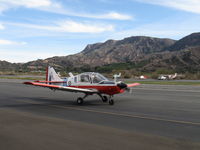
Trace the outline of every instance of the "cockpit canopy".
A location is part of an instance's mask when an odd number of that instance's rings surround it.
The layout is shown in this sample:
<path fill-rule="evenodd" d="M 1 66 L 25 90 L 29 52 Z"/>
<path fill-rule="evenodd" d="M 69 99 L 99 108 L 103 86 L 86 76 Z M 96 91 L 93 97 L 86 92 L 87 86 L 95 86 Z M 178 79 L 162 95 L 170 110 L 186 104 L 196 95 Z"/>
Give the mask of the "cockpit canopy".
<path fill-rule="evenodd" d="M 85 72 L 87 73 L 83 73 L 79 75 L 79 78 L 80 82 L 86 82 L 95 83 L 99 83 L 103 81 L 108 81 L 108 79 L 102 75 L 98 73 L 90 72 Z"/>

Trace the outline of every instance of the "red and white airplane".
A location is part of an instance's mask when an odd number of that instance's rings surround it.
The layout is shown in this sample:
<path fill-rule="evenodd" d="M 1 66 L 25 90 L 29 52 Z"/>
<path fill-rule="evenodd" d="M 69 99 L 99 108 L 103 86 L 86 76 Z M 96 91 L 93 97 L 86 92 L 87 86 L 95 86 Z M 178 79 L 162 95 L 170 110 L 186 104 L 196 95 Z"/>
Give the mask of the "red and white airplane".
<path fill-rule="evenodd" d="M 114 105 L 114 100 L 112 99 L 113 95 L 125 92 L 125 91 L 130 89 L 132 87 L 140 85 L 139 83 L 127 84 L 124 83 L 120 81 L 116 82 L 116 78 L 120 76 L 116 75 L 115 74 L 115 79 L 114 81 L 110 81 L 105 77 L 102 75 L 98 73 L 92 72 L 86 72 L 75 76 L 71 73 L 68 73 L 70 77 L 61 79 L 57 73 L 55 72 L 54 68 L 49 66 L 46 71 L 46 81 L 44 81 L 24 82 L 24 84 L 32 85 L 36 86 L 45 87 L 49 88 L 53 90 L 61 90 L 71 92 L 80 92 L 85 94 L 85 96 L 84 97 L 80 97 L 76 100 L 78 104 L 83 104 L 85 98 L 89 95 L 91 95 L 96 94 L 100 96 L 103 102 L 107 102 L 108 101 L 110 105 Z"/>

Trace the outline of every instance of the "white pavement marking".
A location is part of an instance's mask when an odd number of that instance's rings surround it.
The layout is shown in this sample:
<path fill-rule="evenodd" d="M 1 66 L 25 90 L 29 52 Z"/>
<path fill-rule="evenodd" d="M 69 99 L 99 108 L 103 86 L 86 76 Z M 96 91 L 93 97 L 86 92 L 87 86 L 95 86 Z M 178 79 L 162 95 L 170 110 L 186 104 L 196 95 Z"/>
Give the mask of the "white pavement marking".
<path fill-rule="evenodd" d="M 134 118 L 143 119 L 150 120 L 161 121 L 175 123 L 182 124 L 191 125 L 200 126 L 200 122 L 193 122 L 189 121 L 175 120 L 170 119 L 158 118 L 154 117 L 142 116 L 129 114 L 125 114 L 112 112 L 102 111 L 90 109 L 85 109 L 78 107 L 62 106 L 53 105 L 49 105 L 49 106 L 58 108 L 62 108 L 74 110 L 89 112 L 99 113 L 101 114 L 105 114 L 117 116 L 129 117 Z M 19 100 L 26 103 L 35 104 L 41 104 L 43 103 L 38 103 L 31 101 L 33 102 L 23 100 Z"/>

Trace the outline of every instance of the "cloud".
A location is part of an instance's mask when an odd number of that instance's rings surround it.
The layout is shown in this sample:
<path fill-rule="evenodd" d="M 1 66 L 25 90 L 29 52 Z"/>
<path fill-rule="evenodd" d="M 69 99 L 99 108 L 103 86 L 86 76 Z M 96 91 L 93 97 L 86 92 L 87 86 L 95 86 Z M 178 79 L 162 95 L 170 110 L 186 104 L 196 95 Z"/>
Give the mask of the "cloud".
<path fill-rule="evenodd" d="M 92 23 L 88 24 L 82 23 L 71 21 L 65 21 L 61 23 L 60 22 L 58 29 L 59 30 L 64 32 L 85 33 L 99 33 L 107 31 L 113 31 L 114 29 L 115 28 L 111 25 L 102 25 L 90 24 Z"/>
<path fill-rule="evenodd" d="M 48 6 L 52 5 L 52 2 L 49 0 L 38 0 L 40 1 L 34 0 L 0 0 L 2 6 L 9 5 L 12 7 L 13 6 L 23 6 L 29 8 L 45 7 Z"/>
<path fill-rule="evenodd" d="M 173 8 L 186 11 L 194 13 L 196 13 L 200 14 L 200 0 L 136 0 L 136 1 L 152 4 L 164 6 Z"/>
<path fill-rule="evenodd" d="M 185 16 L 179 16 L 177 17 L 173 17 L 167 18 L 163 20 L 157 21 L 159 22 L 154 22 L 149 24 L 145 24 L 131 29 L 120 31 L 114 33 L 108 38 L 120 39 L 131 36 L 150 36 L 162 38 L 168 38 L 179 39 L 194 32 L 199 32 L 200 30 L 200 22 L 196 20 L 200 20 L 200 16 L 197 16 L 185 18 Z"/>
<path fill-rule="evenodd" d="M 132 16 L 124 14 L 122 14 L 115 12 L 111 12 L 104 14 L 100 15 L 96 14 L 98 15 L 83 14 L 81 15 L 84 17 L 92 18 L 101 19 L 107 19 L 122 20 L 131 20 L 134 18 Z"/>
<path fill-rule="evenodd" d="M 65 56 L 70 54 L 71 53 L 57 52 L 37 52 L 37 53 L 34 51 L 23 51 L 7 50 L 1 50 L 0 48 L 0 60 L 4 60 L 14 63 L 24 63 L 30 61 L 39 59 L 43 59 L 56 56 Z"/>
<path fill-rule="evenodd" d="M 114 26 L 112 25 L 102 24 L 86 23 L 71 21 L 62 21 L 53 26 L 54 25 L 50 26 L 30 24 L 16 23 L 9 23 L 10 25 L 21 26 L 21 27 L 37 29 L 42 30 L 46 30 L 56 32 L 62 32 L 79 33 L 99 33 L 108 31 L 112 31 L 114 30 Z"/>
<path fill-rule="evenodd" d="M 0 39 L 0 45 L 26 45 L 28 43 L 24 42 L 20 42 L 12 41 L 8 40 Z"/>
<path fill-rule="evenodd" d="M 12 8 L 23 7 L 28 8 L 32 8 L 41 10 L 45 10 L 47 8 L 50 10 L 61 8 L 60 4 L 58 3 L 53 2 L 50 0 L 0 0 L 0 12 L 2 12 L 8 10 Z"/>
<path fill-rule="evenodd" d="M 39 9 L 41 10 L 53 13 L 65 15 L 70 16 L 80 17 L 87 18 L 98 19 L 102 19 L 119 20 L 132 20 L 135 18 L 132 16 L 127 14 L 123 14 L 118 12 L 113 11 L 105 13 L 100 14 L 98 13 L 93 13 L 93 14 L 85 12 L 80 12 L 76 10 L 76 11 L 64 9 L 60 4 L 59 5 L 58 3 L 56 8 L 54 4 L 54 8 L 50 7 L 44 7 Z"/>
<path fill-rule="evenodd" d="M 5 28 L 1 23 L 0 26 L 0 30 L 4 30 Z"/>
<path fill-rule="evenodd" d="M 133 17 L 129 15 L 125 14 L 122 14 L 114 11 L 112 12 L 108 12 L 104 14 L 93 14 L 82 12 L 75 11 L 64 8 L 60 3 L 51 1 L 52 0 L 0 0 L 0 12 L 2 12 L 10 9 L 13 8 L 19 7 L 32 8 L 48 12 L 65 15 L 72 16 L 89 18 L 98 19 L 104 19 L 123 20 L 129 20 L 133 19 Z"/>

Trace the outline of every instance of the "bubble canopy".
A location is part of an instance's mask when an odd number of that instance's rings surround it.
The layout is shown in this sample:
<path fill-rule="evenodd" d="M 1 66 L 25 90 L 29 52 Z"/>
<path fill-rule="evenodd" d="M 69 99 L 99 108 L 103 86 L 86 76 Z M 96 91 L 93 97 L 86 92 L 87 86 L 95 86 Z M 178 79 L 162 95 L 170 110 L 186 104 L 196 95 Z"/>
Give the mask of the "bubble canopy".
<path fill-rule="evenodd" d="M 102 75 L 98 73 L 92 72 L 85 72 L 87 73 L 83 73 L 79 75 L 80 82 L 86 82 L 99 83 L 103 81 L 108 81 L 108 79 Z"/>

